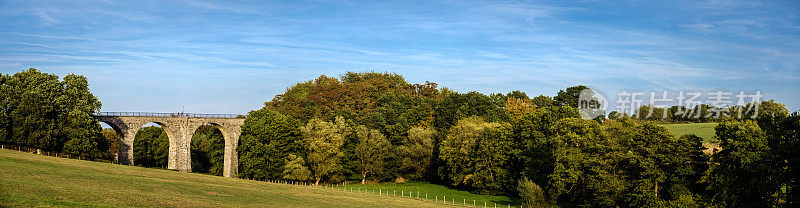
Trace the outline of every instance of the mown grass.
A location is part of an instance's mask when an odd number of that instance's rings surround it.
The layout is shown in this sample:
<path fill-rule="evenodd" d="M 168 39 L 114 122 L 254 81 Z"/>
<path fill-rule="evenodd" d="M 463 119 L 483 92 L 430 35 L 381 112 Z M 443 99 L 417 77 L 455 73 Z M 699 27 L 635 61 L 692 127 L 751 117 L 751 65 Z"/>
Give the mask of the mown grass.
<path fill-rule="evenodd" d="M 315 187 L 288 185 L 213 176 L 203 174 L 183 173 L 172 171 L 119 165 L 45 156 L 9 150 L 0 150 L 0 207 L 380 207 L 435 207 L 444 205 L 420 200 L 345 191 L 341 189 L 328 189 Z"/>
<path fill-rule="evenodd" d="M 380 191 L 390 195 L 399 195 L 404 194 L 407 198 L 410 193 L 412 197 L 416 198 L 418 193 L 420 199 L 425 199 L 426 195 L 428 200 L 432 200 L 444 203 L 442 200 L 446 197 L 448 205 L 455 202 L 455 205 L 464 205 L 465 201 L 468 206 L 472 206 L 473 203 L 479 207 L 483 207 L 485 202 L 488 207 L 493 207 L 495 203 L 500 207 L 507 207 L 507 205 L 518 206 L 520 203 L 519 199 L 505 196 L 495 196 L 474 194 L 466 191 L 452 189 L 445 186 L 421 182 L 408 182 L 404 183 L 397 183 L 357 184 L 351 184 L 347 185 L 346 189 L 353 188 L 377 193 Z"/>
<path fill-rule="evenodd" d="M 702 138 L 704 143 L 715 143 L 718 141 L 714 138 L 715 134 L 715 128 L 717 125 L 717 123 L 691 123 L 687 124 L 668 124 L 662 125 L 669 131 L 677 137 L 688 134 L 694 134 Z"/>

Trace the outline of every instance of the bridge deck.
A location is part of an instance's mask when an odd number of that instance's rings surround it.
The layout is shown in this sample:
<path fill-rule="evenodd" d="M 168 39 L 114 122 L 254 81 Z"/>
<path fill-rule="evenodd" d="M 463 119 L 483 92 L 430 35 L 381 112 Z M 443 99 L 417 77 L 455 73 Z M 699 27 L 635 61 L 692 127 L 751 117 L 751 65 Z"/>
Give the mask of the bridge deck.
<path fill-rule="evenodd" d="M 116 116 L 139 117 L 185 117 L 206 118 L 244 118 L 244 115 L 232 114 L 213 114 L 191 113 L 164 113 L 142 112 L 100 112 L 94 115 L 99 116 Z"/>

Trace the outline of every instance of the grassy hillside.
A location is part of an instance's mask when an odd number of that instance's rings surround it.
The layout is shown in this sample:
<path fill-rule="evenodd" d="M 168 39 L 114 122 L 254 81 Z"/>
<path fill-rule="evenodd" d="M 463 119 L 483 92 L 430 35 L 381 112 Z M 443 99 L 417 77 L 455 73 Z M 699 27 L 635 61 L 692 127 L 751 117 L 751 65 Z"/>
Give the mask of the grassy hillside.
<path fill-rule="evenodd" d="M 287 185 L 220 177 L 201 174 L 183 173 L 165 170 L 143 168 L 44 156 L 8 150 L 0 150 L 0 207 L 76 207 L 80 206 L 103 207 L 127 206 L 164 207 L 344 207 L 376 207 L 380 206 L 403 207 L 433 207 L 442 205 L 424 201 L 339 190 Z"/>
<path fill-rule="evenodd" d="M 717 125 L 717 123 L 691 123 L 689 124 L 668 124 L 662 125 L 669 131 L 676 136 L 679 137 L 686 134 L 694 134 L 704 139 L 704 143 L 712 143 L 716 141 L 714 138 L 715 134 L 715 128 Z"/>
<path fill-rule="evenodd" d="M 494 203 L 496 203 L 500 206 L 505 207 L 509 204 L 518 206 L 520 203 L 519 199 L 513 199 L 506 196 L 492 196 L 472 194 L 466 191 L 455 190 L 441 185 L 431 184 L 423 182 L 409 182 L 405 183 L 370 184 L 360 185 L 362 184 L 353 184 L 348 186 L 351 188 L 357 188 L 388 192 L 386 193 L 399 195 L 403 194 L 408 195 L 410 192 L 415 198 L 419 192 L 419 197 L 424 199 L 427 192 L 429 200 L 442 200 L 445 195 L 447 198 L 447 203 L 452 204 L 454 199 L 456 205 L 463 205 L 465 200 L 468 205 L 472 205 L 473 201 L 479 207 L 483 207 L 485 201 L 489 207 L 493 207 Z"/>

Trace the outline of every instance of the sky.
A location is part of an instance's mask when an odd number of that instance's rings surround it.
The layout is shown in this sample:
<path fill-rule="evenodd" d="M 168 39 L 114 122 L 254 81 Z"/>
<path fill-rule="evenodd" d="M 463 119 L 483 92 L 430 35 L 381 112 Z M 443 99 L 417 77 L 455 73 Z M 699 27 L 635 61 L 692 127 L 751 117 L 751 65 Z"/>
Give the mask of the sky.
<path fill-rule="evenodd" d="M 758 91 L 766 98 L 783 103 L 793 112 L 800 108 L 800 1 L 575 1 L 320 1 L 210 1 L 188 0 L 166 1 L 78 1 L 0 0 L 0 73 L 10 74 L 31 68 L 62 76 L 71 73 L 87 76 L 92 93 L 103 102 L 102 111 L 165 112 L 228 113 L 242 114 L 261 108 L 263 104 L 296 83 L 313 79 L 321 75 L 339 76 L 348 71 L 396 72 L 412 83 L 432 82 L 460 92 L 478 91 L 484 93 L 522 91 L 531 96 L 542 94 L 552 96 L 561 89 L 580 84 L 589 86 L 613 101 L 619 92 L 669 92 L 672 97 L 680 91 L 751 93 Z"/>

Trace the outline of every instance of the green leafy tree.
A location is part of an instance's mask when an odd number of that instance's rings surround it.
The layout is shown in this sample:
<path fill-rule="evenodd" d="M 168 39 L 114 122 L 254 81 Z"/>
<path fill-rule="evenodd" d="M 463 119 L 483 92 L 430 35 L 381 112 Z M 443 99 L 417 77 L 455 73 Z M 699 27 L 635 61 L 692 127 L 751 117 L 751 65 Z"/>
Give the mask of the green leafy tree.
<path fill-rule="evenodd" d="M 555 102 L 554 103 L 554 104 L 562 106 L 569 106 L 575 108 L 579 107 L 578 106 L 578 101 L 581 90 L 587 89 L 589 88 L 583 85 L 579 85 L 577 86 L 568 87 L 565 92 L 565 90 L 560 90 L 557 95 L 553 98 Z"/>
<path fill-rule="evenodd" d="M 64 153 L 76 156 L 80 158 L 88 157 L 92 158 L 96 158 L 104 156 L 99 146 L 108 146 L 107 142 L 99 130 L 101 129 L 97 120 L 90 115 L 79 111 L 80 110 L 72 110 L 66 119 L 70 123 L 62 128 L 62 134 L 66 137 L 72 139 L 64 144 Z"/>
<path fill-rule="evenodd" d="M 315 185 L 318 185 L 320 180 L 324 177 L 337 172 L 341 169 L 340 159 L 342 155 L 340 149 L 344 143 L 347 128 L 343 117 L 337 117 L 335 121 L 331 123 L 323 121 L 319 119 L 310 119 L 307 125 L 300 127 L 303 138 L 302 143 L 307 152 L 307 161 L 315 179 Z"/>
<path fill-rule="evenodd" d="M 556 136 L 554 127 L 557 122 L 566 118 L 578 118 L 579 116 L 577 109 L 566 106 L 553 106 L 537 108 L 532 112 L 527 112 L 521 119 L 517 119 L 513 121 L 514 148 L 513 153 L 515 155 L 512 167 L 512 172 L 518 173 L 537 184 L 541 184 L 546 191 L 548 189 L 547 185 L 549 180 L 547 176 L 551 174 L 554 168 L 555 160 L 554 149 L 556 148 L 552 142 L 552 138 Z"/>
<path fill-rule="evenodd" d="M 221 176 L 223 171 L 224 159 L 225 139 L 218 127 L 210 124 L 202 125 L 193 133 L 190 146 L 191 150 L 192 171 L 195 172 L 206 173 Z"/>
<path fill-rule="evenodd" d="M 553 98 L 544 95 L 540 95 L 531 99 L 532 104 L 537 108 L 543 108 L 555 106 Z"/>
<path fill-rule="evenodd" d="M 11 139 L 10 134 L 11 122 L 10 113 L 12 101 L 10 95 L 11 91 L 11 87 L 7 83 L 11 77 L 9 75 L 0 73 L 0 143 L 7 144 L 11 144 L 15 143 L 13 139 Z"/>
<path fill-rule="evenodd" d="M 731 121 L 722 121 L 716 128 L 716 136 L 720 141 L 721 151 L 714 155 L 714 162 L 718 164 L 712 168 L 712 186 L 718 193 L 713 201 L 723 206 L 730 207 L 767 207 L 776 203 L 773 197 L 780 186 L 772 180 L 768 179 L 772 177 L 771 166 L 771 149 L 764 133 L 754 121 Z"/>
<path fill-rule="evenodd" d="M 416 127 L 408 130 L 408 137 L 403 142 L 404 145 L 398 147 L 397 150 L 399 163 L 402 173 L 405 173 L 405 178 L 416 180 L 424 179 L 431 164 L 433 154 L 434 142 L 437 132 L 431 128 Z"/>
<path fill-rule="evenodd" d="M 67 142 L 64 147 L 64 153 L 74 156 L 76 156 L 80 159 L 93 156 L 97 151 L 97 144 L 95 140 L 91 138 L 83 137 L 76 137 Z"/>
<path fill-rule="evenodd" d="M 88 83 L 85 77 L 71 74 L 64 77 L 63 81 L 59 81 L 58 76 L 41 72 L 32 68 L 25 71 L 19 72 L 10 77 L 5 75 L 1 76 L 3 100 L 0 104 L 2 108 L 0 112 L 0 125 L 3 129 L 0 133 L 5 134 L 4 142 L 36 148 L 51 152 L 61 152 L 66 142 L 73 138 L 80 137 L 85 137 L 100 143 L 98 136 L 100 129 L 96 122 L 91 122 L 91 115 L 100 109 L 100 102 L 88 91 Z"/>
<path fill-rule="evenodd" d="M 134 150 L 134 164 L 138 166 L 149 167 L 158 167 L 165 168 L 168 164 L 169 139 L 165 131 L 161 127 L 155 126 L 149 126 L 141 129 L 136 135 L 134 139 L 133 152 Z"/>
<path fill-rule="evenodd" d="M 101 131 L 102 137 L 107 141 L 105 142 L 109 145 L 105 148 L 100 148 L 100 150 L 104 152 L 105 155 L 107 155 L 107 159 L 113 160 L 115 161 L 119 152 L 119 148 L 120 140 L 115 130 L 111 128 L 106 128 Z"/>
<path fill-rule="evenodd" d="M 522 199 L 523 203 L 520 207 L 526 208 L 530 208 L 549 207 L 545 197 L 542 189 L 536 184 L 532 181 L 528 179 L 523 177 L 523 178 L 519 180 L 517 187 L 517 192 L 519 193 L 519 197 Z"/>
<path fill-rule="evenodd" d="M 60 152 L 68 138 L 61 135 L 61 127 L 64 111 L 67 107 L 63 104 L 65 99 L 63 86 L 56 75 L 42 73 L 34 68 L 14 74 L 8 82 L 10 86 L 8 94 L 10 102 L 8 111 L 11 125 L 10 136 L 14 141 L 15 144 L 42 149 L 48 151 Z"/>
<path fill-rule="evenodd" d="M 434 115 L 436 119 L 434 125 L 438 129 L 448 129 L 456 124 L 460 120 L 472 116 L 480 116 L 491 122 L 500 122 L 508 120 L 508 115 L 501 105 L 505 103 L 504 99 L 502 103 L 489 96 L 476 92 L 471 92 L 463 94 L 445 89 L 441 91 L 442 97 L 435 109 Z"/>
<path fill-rule="evenodd" d="M 289 154 L 285 160 L 285 164 L 283 170 L 283 179 L 299 181 L 308 181 L 311 177 L 311 172 L 306 165 L 305 160 L 301 157 L 293 154 Z"/>
<path fill-rule="evenodd" d="M 549 194 L 551 199 L 559 199 L 563 201 L 581 205 L 598 206 L 613 206 L 618 204 L 625 190 L 624 175 L 614 171 L 615 164 L 621 159 L 620 155 L 610 154 L 615 152 L 614 147 L 609 141 L 597 122 L 575 118 L 567 118 L 557 122 L 554 127 L 557 136 L 551 141 L 554 148 L 554 170 L 549 176 Z"/>
<path fill-rule="evenodd" d="M 506 94 L 506 97 L 519 99 L 524 100 L 528 100 L 530 99 L 527 95 L 526 93 L 516 90 L 513 91 Z"/>
<path fill-rule="evenodd" d="M 384 161 L 387 157 L 391 148 L 391 145 L 384 135 L 376 130 L 369 129 L 363 126 L 359 126 L 356 131 L 356 135 L 359 141 L 355 148 L 355 152 L 360 164 L 361 175 L 363 176 L 361 184 L 365 184 L 367 177 L 371 174 L 380 174 L 383 170 L 385 164 Z"/>
<path fill-rule="evenodd" d="M 784 206 L 798 206 L 800 203 L 800 154 L 797 154 L 797 150 L 800 149 L 800 112 L 795 112 L 787 117 L 783 118 L 778 122 L 771 123 L 771 125 L 775 125 L 778 127 L 768 127 L 765 129 L 774 129 L 767 132 L 771 148 L 776 156 L 774 165 L 772 169 L 774 175 L 781 187 L 785 187 L 784 191 L 778 193 L 778 200 L 785 201 Z"/>
<path fill-rule="evenodd" d="M 512 143 L 510 125 L 506 123 L 487 122 L 481 117 L 474 116 L 461 120 L 449 130 L 447 137 L 442 141 L 440 158 L 446 165 L 443 169 L 443 177 L 456 186 L 462 186 L 468 188 L 473 188 L 484 193 L 502 193 L 513 188 L 514 181 L 510 177 L 509 171 L 510 152 Z"/>
<path fill-rule="evenodd" d="M 285 159 L 290 153 L 298 154 L 301 150 L 299 142 L 300 140 L 300 133 L 297 124 L 294 119 L 270 108 L 264 107 L 265 108 L 250 112 L 241 128 L 240 143 L 237 149 L 239 156 L 239 177 L 259 179 L 279 179 L 283 177 Z"/>

